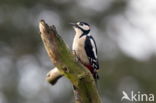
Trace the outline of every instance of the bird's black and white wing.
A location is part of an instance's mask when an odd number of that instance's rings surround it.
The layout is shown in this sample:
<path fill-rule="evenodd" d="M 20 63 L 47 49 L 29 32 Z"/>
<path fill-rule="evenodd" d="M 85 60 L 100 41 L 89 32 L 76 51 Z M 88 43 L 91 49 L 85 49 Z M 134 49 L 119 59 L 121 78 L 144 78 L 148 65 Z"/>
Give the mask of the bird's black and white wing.
<path fill-rule="evenodd" d="M 99 69 L 99 65 L 97 55 L 97 49 L 95 41 L 93 37 L 91 36 L 86 36 L 85 46 L 85 50 L 88 57 L 90 63 L 94 69 L 98 70 Z"/>

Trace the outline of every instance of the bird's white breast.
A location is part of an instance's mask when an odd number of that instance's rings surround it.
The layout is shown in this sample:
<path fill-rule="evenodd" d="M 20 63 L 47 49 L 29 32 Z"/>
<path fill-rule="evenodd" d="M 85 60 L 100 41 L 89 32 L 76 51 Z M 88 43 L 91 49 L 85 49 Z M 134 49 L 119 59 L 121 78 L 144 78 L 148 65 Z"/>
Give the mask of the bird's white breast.
<path fill-rule="evenodd" d="M 80 36 L 79 35 L 75 35 L 73 42 L 72 50 L 73 48 L 73 50 L 76 54 L 77 57 L 78 55 L 78 57 L 83 63 L 88 64 L 89 62 L 88 57 L 85 50 L 85 42 L 86 36 L 84 35 L 83 37 L 79 38 Z"/>

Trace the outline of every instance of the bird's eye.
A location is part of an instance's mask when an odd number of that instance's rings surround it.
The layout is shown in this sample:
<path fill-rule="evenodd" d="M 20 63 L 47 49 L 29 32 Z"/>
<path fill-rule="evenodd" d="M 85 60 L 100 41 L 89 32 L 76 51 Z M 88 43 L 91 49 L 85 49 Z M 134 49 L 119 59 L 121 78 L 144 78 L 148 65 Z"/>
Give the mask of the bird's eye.
<path fill-rule="evenodd" d="M 83 26 L 83 23 L 81 22 L 80 21 L 80 25 Z"/>

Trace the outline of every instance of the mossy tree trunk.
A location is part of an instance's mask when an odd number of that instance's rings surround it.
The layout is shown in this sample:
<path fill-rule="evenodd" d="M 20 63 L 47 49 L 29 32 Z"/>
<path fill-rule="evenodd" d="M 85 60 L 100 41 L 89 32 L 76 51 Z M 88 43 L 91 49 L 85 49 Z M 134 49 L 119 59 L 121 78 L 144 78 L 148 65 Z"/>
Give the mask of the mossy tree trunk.
<path fill-rule="evenodd" d="M 58 78 L 59 77 L 62 75 L 63 75 L 68 78 L 71 82 L 74 88 L 75 96 L 75 103 L 101 103 L 101 101 L 96 87 L 95 82 L 90 72 L 78 62 L 76 60 L 74 56 L 67 46 L 61 38 L 57 33 L 55 27 L 53 26 L 48 26 L 43 19 L 39 22 L 39 26 L 41 37 L 47 52 L 52 62 L 58 69 L 57 73 L 59 74 Z M 50 76 L 47 77 L 50 83 L 54 80 L 56 76 L 53 78 Z M 51 71 L 48 75 L 53 75 Z M 59 72 L 61 73 L 58 73 Z"/>

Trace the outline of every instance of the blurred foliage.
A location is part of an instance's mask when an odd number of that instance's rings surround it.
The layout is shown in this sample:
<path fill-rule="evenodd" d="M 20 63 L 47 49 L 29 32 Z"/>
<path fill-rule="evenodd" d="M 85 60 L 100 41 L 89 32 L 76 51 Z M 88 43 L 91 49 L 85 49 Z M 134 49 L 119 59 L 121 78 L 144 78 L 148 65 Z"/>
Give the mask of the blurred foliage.
<path fill-rule="evenodd" d="M 99 84 L 98 88 L 101 95 L 102 100 L 106 102 L 103 103 L 120 103 L 122 95 L 122 90 L 129 91 L 133 90 L 136 91 L 140 91 L 143 93 L 152 93 L 156 94 L 156 80 L 155 82 L 156 74 L 156 63 L 155 65 L 156 60 L 154 56 L 147 60 L 138 60 L 128 55 L 122 51 L 116 40 L 119 36 L 120 22 L 124 22 L 117 20 L 119 24 L 114 27 L 115 24 L 113 20 L 120 16 L 124 16 L 126 11 L 129 6 L 130 1 L 126 0 L 96 0 L 98 1 L 90 0 L 92 1 L 86 0 L 73 1 L 67 0 L 1 0 L 0 3 L 0 71 L 0 103 L 54 103 L 73 102 L 72 89 L 69 81 L 65 79 L 61 79 L 58 84 L 52 87 L 44 80 L 46 73 L 52 68 L 52 64 L 51 64 L 43 47 L 43 45 L 39 35 L 38 25 L 39 19 L 44 19 L 50 24 L 55 24 L 61 36 L 62 36 L 69 46 L 71 46 L 72 40 L 74 35 L 72 35 L 74 32 L 69 24 L 71 22 L 84 21 L 88 22 L 92 25 L 93 29 L 93 33 L 99 47 L 100 69 L 101 67 Z"/>

